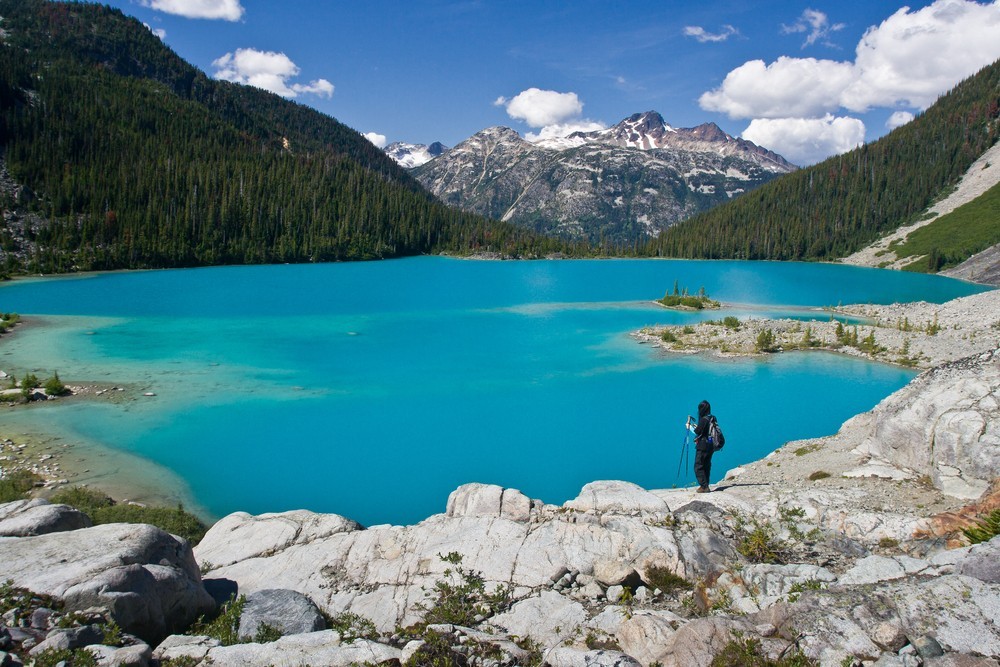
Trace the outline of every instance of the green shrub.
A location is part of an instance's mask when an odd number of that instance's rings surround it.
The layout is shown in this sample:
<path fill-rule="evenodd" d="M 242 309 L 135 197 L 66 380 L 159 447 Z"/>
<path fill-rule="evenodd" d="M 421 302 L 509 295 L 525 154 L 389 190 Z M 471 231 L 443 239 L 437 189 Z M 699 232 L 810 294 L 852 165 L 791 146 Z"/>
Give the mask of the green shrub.
<path fill-rule="evenodd" d="M 775 564 L 781 562 L 781 552 L 784 547 L 783 543 L 776 538 L 774 528 L 770 525 L 754 519 L 751 527 L 742 522 L 738 522 L 737 527 L 738 537 L 736 547 L 737 551 L 751 562 Z"/>
<path fill-rule="evenodd" d="M 677 342 L 678 338 L 676 336 L 672 331 L 668 330 L 664 330 L 661 335 L 661 339 L 665 342 L 672 343 Z"/>
<path fill-rule="evenodd" d="M 44 388 L 47 395 L 52 396 L 60 396 L 66 394 L 68 390 L 64 384 L 60 379 L 56 371 L 53 376 L 47 379 L 44 384 Z"/>
<path fill-rule="evenodd" d="M 829 472 L 823 471 L 815 471 L 808 476 L 809 481 L 816 481 L 827 478 L 831 476 Z"/>
<path fill-rule="evenodd" d="M 695 328 L 689 325 L 685 325 L 682 329 L 682 333 L 685 334 L 691 334 L 695 333 Z M 996 328 L 1000 329 L 1000 326 L 994 328 Z M 1000 325 L 1000 322 L 996 324 Z"/>
<path fill-rule="evenodd" d="M 180 504 L 176 508 L 156 507 L 149 507 L 127 504 L 118 504 L 111 498 L 102 492 L 82 487 L 71 487 L 59 491 L 50 498 L 51 502 L 66 504 L 76 508 L 90 516 L 95 525 L 115 523 L 149 524 L 186 539 L 193 544 L 197 544 L 207 531 L 207 526 L 197 517 L 185 511 Z"/>
<path fill-rule="evenodd" d="M 726 645 L 721 652 L 714 657 L 710 667 L 812 667 L 820 664 L 804 656 L 798 647 L 781 655 L 775 659 L 769 658 L 765 653 L 759 639 L 752 637 L 744 637 L 742 633 L 733 632 L 733 638 Z"/>
<path fill-rule="evenodd" d="M 38 378 L 33 374 L 27 372 L 21 382 L 21 392 L 24 397 L 28 397 L 34 389 L 38 388 L 40 385 Z"/>
<path fill-rule="evenodd" d="M 25 499 L 28 493 L 41 478 L 30 471 L 19 470 L 11 472 L 7 477 L 0 479 L 0 503 L 10 502 Z"/>
<path fill-rule="evenodd" d="M 775 337 L 773 332 L 770 328 L 762 330 L 758 335 L 756 342 L 756 352 L 772 352 L 775 348 Z"/>
<path fill-rule="evenodd" d="M 963 529 L 962 531 L 971 544 L 985 542 L 1000 534 L 1000 509 L 996 509 L 986 515 L 981 515 L 977 521 L 977 525 Z"/>
<path fill-rule="evenodd" d="M 253 642 L 259 644 L 270 643 L 278 640 L 283 636 L 280 629 L 267 623 L 261 623 L 258 627 L 256 632 L 253 638 Z"/>
<path fill-rule="evenodd" d="M 445 555 L 439 555 L 442 561 L 455 565 L 454 569 L 445 569 L 444 578 L 435 583 L 432 592 L 428 594 L 433 598 L 430 605 L 418 605 L 425 611 L 424 624 L 450 624 L 470 626 L 479 622 L 481 617 L 489 617 L 504 610 L 510 603 L 512 588 L 498 585 L 492 593 L 486 592 L 485 581 L 480 573 L 464 569 L 460 565 L 463 557 L 455 551 Z"/>
<path fill-rule="evenodd" d="M 327 618 L 328 628 L 337 631 L 341 638 L 341 643 L 347 643 L 359 638 L 374 640 L 378 638 L 379 634 L 375 625 L 371 620 L 352 612 L 343 612 L 335 616 Z"/>
<path fill-rule="evenodd" d="M 735 330 L 739 328 L 741 324 L 739 319 L 734 316 L 726 316 L 722 321 L 723 326 L 727 328 Z"/>
<path fill-rule="evenodd" d="M 55 667 L 62 664 L 66 667 L 97 667 L 98 663 L 96 657 L 91 653 L 82 648 L 74 650 L 66 649 L 55 649 L 51 648 L 42 651 L 34 657 L 33 662 L 29 663 L 34 667 Z"/>
<path fill-rule="evenodd" d="M 241 642 L 238 632 L 241 614 L 246 602 L 246 597 L 241 595 L 237 599 L 235 596 L 223 604 L 217 616 L 212 620 L 207 622 L 204 617 L 199 618 L 197 622 L 191 628 L 192 633 L 198 635 L 205 635 L 219 640 L 223 646 L 233 645 Z"/>
<path fill-rule="evenodd" d="M 646 584 L 654 589 L 658 589 L 666 593 L 682 589 L 687 590 L 692 588 L 692 583 L 678 575 L 668 568 L 654 565 L 648 568 L 644 580 Z"/>

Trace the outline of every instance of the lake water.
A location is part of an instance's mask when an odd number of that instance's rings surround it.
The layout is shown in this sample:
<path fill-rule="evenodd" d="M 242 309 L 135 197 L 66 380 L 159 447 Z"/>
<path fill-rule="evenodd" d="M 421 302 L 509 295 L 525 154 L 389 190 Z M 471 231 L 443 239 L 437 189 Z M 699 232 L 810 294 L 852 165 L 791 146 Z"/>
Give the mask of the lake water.
<path fill-rule="evenodd" d="M 834 433 L 845 419 L 869 408 L 911 379 L 914 372 L 825 353 L 773 355 L 764 359 L 719 360 L 671 355 L 636 343 L 627 333 L 646 325 L 736 317 L 787 315 L 828 319 L 811 308 L 838 304 L 924 300 L 939 302 L 982 290 L 977 286 L 932 276 L 817 264 L 635 260 L 492 262 L 427 257 L 370 263 L 239 267 L 120 273 L 15 282 L 0 288 L 0 309 L 28 316 L 29 325 L 0 342 L 0 368 L 44 376 L 57 369 L 63 379 L 126 383 L 157 395 L 123 403 L 74 401 L 1 412 L 0 435 L 11 429 L 41 430 L 82 446 L 127 453 L 116 475 L 141 478 L 152 470 L 165 471 L 180 496 L 212 517 L 240 509 L 254 513 L 302 508 L 342 514 L 364 523 L 411 523 L 443 510 L 449 491 L 466 482 L 496 483 L 557 504 L 575 496 L 583 484 L 596 479 L 627 479 L 650 489 L 693 484 L 689 468 L 677 475 L 686 418 L 703 398 L 709 399 L 727 434 L 727 447 L 714 457 L 713 479 L 739 464 L 759 458 L 788 440 Z M 651 304 L 677 282 L 735 306 L 704 313 L 675 313 Z M 41 315 L 47 327 L 30 326 Z"/>

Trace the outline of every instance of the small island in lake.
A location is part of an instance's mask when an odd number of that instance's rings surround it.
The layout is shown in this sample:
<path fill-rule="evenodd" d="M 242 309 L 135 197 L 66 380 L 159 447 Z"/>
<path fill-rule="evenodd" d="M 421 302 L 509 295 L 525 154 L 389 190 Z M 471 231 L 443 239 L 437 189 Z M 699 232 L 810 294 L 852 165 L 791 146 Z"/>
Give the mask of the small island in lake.
<path fill-rule="evenodd" d="M 720 302 L 710 299 L 702 286 L 696 295 L 691 295 L 686 288 L 680 289 L 677 281 L 675 281 L 672 292 L 667 292 L 663 298 L 656 300 L 657 303 L 671 309 L 684 310 L 692 310 L 717 309 L 721 307 Z"/>

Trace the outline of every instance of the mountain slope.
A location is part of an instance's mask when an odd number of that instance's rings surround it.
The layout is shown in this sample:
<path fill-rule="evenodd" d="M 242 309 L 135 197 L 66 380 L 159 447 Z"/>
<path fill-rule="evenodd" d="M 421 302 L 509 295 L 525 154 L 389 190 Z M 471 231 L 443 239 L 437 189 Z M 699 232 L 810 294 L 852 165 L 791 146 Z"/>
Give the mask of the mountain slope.
<path fill-rule="evenodd" d="M 516 254 L 541 252 L 554 245 L 506 225 L 448 209 L 433 198 L 416 181 L 357 132 L 316 111 L 258 89 L 212 80 L 183 61 L 141 24 L 118 11 L 96 5 L 35 0 L 0 0 L 0 137 L 9 178 L 0 196 L 5 215 L 0 227 L 0 244 L 5 270 L 58 271 L 84 269 L 186 266 L 223 263 L 320 261 L 376 258 L 445 250 L 492 250 Z"/>
<path fill-rule="evenodd" d="M 877 141 L 782 178 L 732 202 L 696 216 L 666 231 L 646 247 L 647 253 L 660 256 L 791 260 L 832 259 L 847 256 L 900 226 L 912 222 L 1000 138 L 1000 61 L 962 82 L 914 120 Z"/>
<path fill-rule="evenodd" d="M 784 159 L 749 142 L 732 138 L 712 123 L 689 129 L 671 129 L 657 112 L 633 115 L 610 129 L 574 134 L 564 138 L 530 143 L 509 128 L 497 127 L 485 129 L 412 172 L 419 181 L 443 201 L 473 212 L 511 222 L 544 233 L 621 245 L 631 244 L 655 234 L 678 221 L 796 169 Z"/>

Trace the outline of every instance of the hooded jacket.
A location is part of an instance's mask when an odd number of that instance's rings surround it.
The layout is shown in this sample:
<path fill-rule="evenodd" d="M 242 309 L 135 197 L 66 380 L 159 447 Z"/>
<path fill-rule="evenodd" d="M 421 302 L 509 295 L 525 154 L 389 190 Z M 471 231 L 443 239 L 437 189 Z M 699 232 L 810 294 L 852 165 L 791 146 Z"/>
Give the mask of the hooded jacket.
<path fill-rule="evenodd" d="M 707 400 L 703 400 L 698 407 L 698 422 L 694 430 L 695 440 L 696 446 L 707 446 L 707 442 L 711 412 L 711 406 Z"/>

